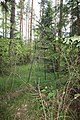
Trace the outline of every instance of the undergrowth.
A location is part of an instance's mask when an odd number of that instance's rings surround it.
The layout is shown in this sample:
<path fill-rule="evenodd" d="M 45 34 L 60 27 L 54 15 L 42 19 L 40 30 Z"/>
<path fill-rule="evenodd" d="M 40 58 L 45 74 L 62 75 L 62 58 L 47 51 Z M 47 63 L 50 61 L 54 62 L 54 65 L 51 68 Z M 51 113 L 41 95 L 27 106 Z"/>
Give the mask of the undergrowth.
<path fill-rule="evenodd" d="M 44 80 L 44 72 L 41 68 L 41 70 L 38 70 L 36 65 L 33 66 L 30 79 L 28 81 L 30 69 L 30 65 L 22 65 L 20 66 L 16 66 L 16 67 L 12 73 L 8 76 L 5 75 L 0 77 L 0 120 L 79 120 L 80 118 L 79 112 L 80 110 L 80 80 L 79 69 L 76 69 L 76 66 L 72 71 L 72 67 L 70 65 L 69 69 L 69 73 L 65 75 L 64 73 L 58 75 L 58 73 L 55 73 L 57 74 L 47 72 L 47 78 L 48 79 Z M 39 78 L 41 79 L 36 79 Z"/>

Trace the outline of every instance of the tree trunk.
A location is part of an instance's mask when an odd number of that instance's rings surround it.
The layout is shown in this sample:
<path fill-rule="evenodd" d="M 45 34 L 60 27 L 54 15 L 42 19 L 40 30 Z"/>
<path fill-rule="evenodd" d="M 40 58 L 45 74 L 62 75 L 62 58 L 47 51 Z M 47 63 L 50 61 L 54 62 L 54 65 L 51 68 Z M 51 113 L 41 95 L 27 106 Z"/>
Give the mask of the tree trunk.
<path fill-rule="evenodd" d="M 15 25 L 15 0 L 11 0 L 11 21 L 10 34 L 10 38 L 9 51 L 9 56 L 11 57 L 13 53 L 12 50 L 13 52 L 13 45 L 14 37 L 14 33 L 15 27 L 14 29 Z"/>
<path fill-rule="evenodd" d="M 77 33 L 79 37 L 80 35 L 80 20 L 79 13 L 80 15 L 79 10 L 79 2 L 76 0 L 77 4 Z M 79 66 L 80 62 L 80 48 L 78 46 L 78 58 L 77 63 Z"/>
<path fill-rule="evenodd" d="M 21 37 L 23 33 L 23 0 L 20 0 L 20 27 Z"/>
<path fill-rule="evenodd" d="M 28 41 L 30 38 L 30 0 L 28 0 L 28 16 L 27 21 L 28 19 L 27 27 L 28 25 L 27 34 Z"/>
<path fill-rule="evenodd" d="M 14 38 L 14 31 L 15 27 L 14 29 L 15 25 L 14 27 L 15 23 L 15 0 L 11 0 L 11 21 L 10 34 L 10 39 L 13 40 Z"/>
<path fill-rule="evenodd" d="M 31 12 L 30 25 L 30 44 L 32 41 L 32 26 L 33 14 L 33 0 L 32 0 L 31 7 Z"/>
<path fill-rule="evenodd" d="M 28 14 L 27 16 L 28 12 L 26 7 L 26 42 L 27 40 L 27 33 L 28 29 L 27 31 L 28 26 L 27 22 Z"/>
<path fill-rule="evenodd" d="M 9 50 L 10 64 L 11 71 L 12 70 L 14 62 L 13 64 L 14 61 L 13 58 L 14 54 L 14 50 L 13 49 L 14 45 L 13 41 L 14 43 L 14 37 L 15 23 L 15 0 L 11 0 L 11 21 L 10 34 L 10 39 Z"/>
<path fill-rule="evenodd" d="M 59 25 L 59 29 L 58 34 L 61 39 L 62 36 L 62 15 L 63 9 L 62 11 L 63 7 L 63 0 L 60 0 L 60 16 Z"/>
<path fill-rule="evenodd" d="M 63 20 L 62 16 L 63 8 L 63 0 L 60 0 L 60 15 L 59 24 L 58 28 L 59 26 L 58 31 L 58 36 L 61 40 L 62 36 L 62 21 L 63 23 L 62 19 Z M 56 61 L 55 66 L 55 71 L 58 71 L 59 73 L 60 67 L 60 54 L 56 59 L 55 63 Z M 56 49 L 58 48 L 59 52 L 60 50 L 60 46 L 56 46 L 55 44 L 54 48 L 54 52 L 57 53 Z"/>
<path fill-rule="evenodd" d="M 77 33 L 79 37 L 80 35 L 80 20 L 79 13 L 80 15 L 79 10 L 79 2 L 76 0 L 77 4 Z"/>
<path fill-rule="evenodd" d="M 5 37 L 6 39 L 7 31 L 7 14 L 8 10 L 7 3 L 9 1 L 5 0 L 5 8 L 6 6 L 5 11 Z"/>
<path fill-rule="evenodd" d="M 3 32 L 3 38 L 5 34 L 4 35 L 5 31 L 5 26 L 4 28 L 5 20 L 4 19 L 5 15 L 3 10 L 2 15 L 3 13 L 2 18 L 3 16 L 2 22 L 3 28 L 2 26 Z"/>
<path fill-rule="evenodd" d="M 71 8 L 71 22 L 70 33 L 70 37 L 74 35 L 74 29 L 73 22 L 74 24 L 73 20 L 74 22 L 73 10 L 74 3 L 72 3 Z"/>

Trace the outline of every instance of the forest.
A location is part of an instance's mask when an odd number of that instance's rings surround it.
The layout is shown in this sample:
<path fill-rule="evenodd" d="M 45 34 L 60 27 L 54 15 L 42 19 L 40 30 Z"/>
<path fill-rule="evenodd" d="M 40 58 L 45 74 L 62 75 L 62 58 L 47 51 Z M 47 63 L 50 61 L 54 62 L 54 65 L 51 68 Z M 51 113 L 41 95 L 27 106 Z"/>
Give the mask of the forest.
<path fill-rule="evenodd" d="M 0 0 L 0 120 L 80 120 L 80 0 Z"/>

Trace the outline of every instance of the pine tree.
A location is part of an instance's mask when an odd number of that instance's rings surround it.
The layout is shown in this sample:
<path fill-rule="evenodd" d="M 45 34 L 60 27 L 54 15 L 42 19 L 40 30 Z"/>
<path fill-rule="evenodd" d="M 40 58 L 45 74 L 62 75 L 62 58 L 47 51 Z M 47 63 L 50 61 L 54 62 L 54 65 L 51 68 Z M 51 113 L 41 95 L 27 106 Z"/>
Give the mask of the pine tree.
<path fill-rule="evenodd" d="M 62 37 L 61 32 L 62 34 L 62 29 L 63 25 L 62 24 L 63 20 L 62 16 L 63 17 L 62 15 L 63 11 L 63 0 L 60 0 L 60 14 L 59 25 L 58 36 L 61 38 Z"/>
<path fill-rule="evenodd" d="M 5 7 L 6 5 L 5 14 L 5 38 L 7 34 L 7 17 L 8 9 L 7 2 L 9 1 L 5 0 Z"/>
<path fill-rule="evenodd" d="M 21 37 L 23 33 L 23 0 L 20 0 L 20 27 Z"/>
<path fill-rule="evenodd" d="M 34 0 L 32 0 L 31 7 L 31 11 L 30 24 L 30 42 L 32 42 L 32 26 L 33 14 L 33 6 Z"/>
<path fill-rule="evenodd" d="M 70 29 L 71 27 L 70 36 L 78 35 L 79 37 L 80 33 L 80 11 L 79 6 L 80 8 L 79 2 L 80 4 L 79 0 L 76 0 L 72 1 L 74 0 L 69 0 L 67 3 L 69 6 L 68 10 L 69 8 L 69 13 L 71 16 L 71 24 Z"/>
<path fill-rule="evenodd" d="M 11 21 L 10 34 L 10 38 L 9 51 L 9 56 L 11 57 L 13 53 L 14 42 L 14 38 L 15 26 L 15 0 L 11 0 Z M 12 65 L 12 60 L 10 64 Z"/>
<path fill-rule="evenodd" d="M 11 0 L 11 21 L 10 34 L 10 39 L 13 40 L 14 39 L 14 35 L 15 25 L 15 0 Z"/>

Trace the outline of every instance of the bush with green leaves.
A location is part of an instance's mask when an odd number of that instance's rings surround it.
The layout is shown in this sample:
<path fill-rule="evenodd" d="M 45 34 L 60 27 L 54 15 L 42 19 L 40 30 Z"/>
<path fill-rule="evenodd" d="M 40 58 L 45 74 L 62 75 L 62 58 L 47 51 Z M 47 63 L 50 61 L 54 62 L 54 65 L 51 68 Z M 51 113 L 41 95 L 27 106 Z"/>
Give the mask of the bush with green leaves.
<path fill-rule="evenodd" d="M 6 73 L 10 71 L 11 63 L 13 67 L 15 64 L 21 65 L 19 64 L 26 64 L 30 62 L 30 53 L 31 49 L 28 44 L 23 41 L 18 39 L 14 39 L 14 41 L 12 50 L 12 54 L 10 57 L 10 51 L 11 53 L 10 48 L 10 39 L 6 38 L 0 38 L 0 73 L 2 74 Z M 10 69 L 7 69 L 8 68 Z"/>

